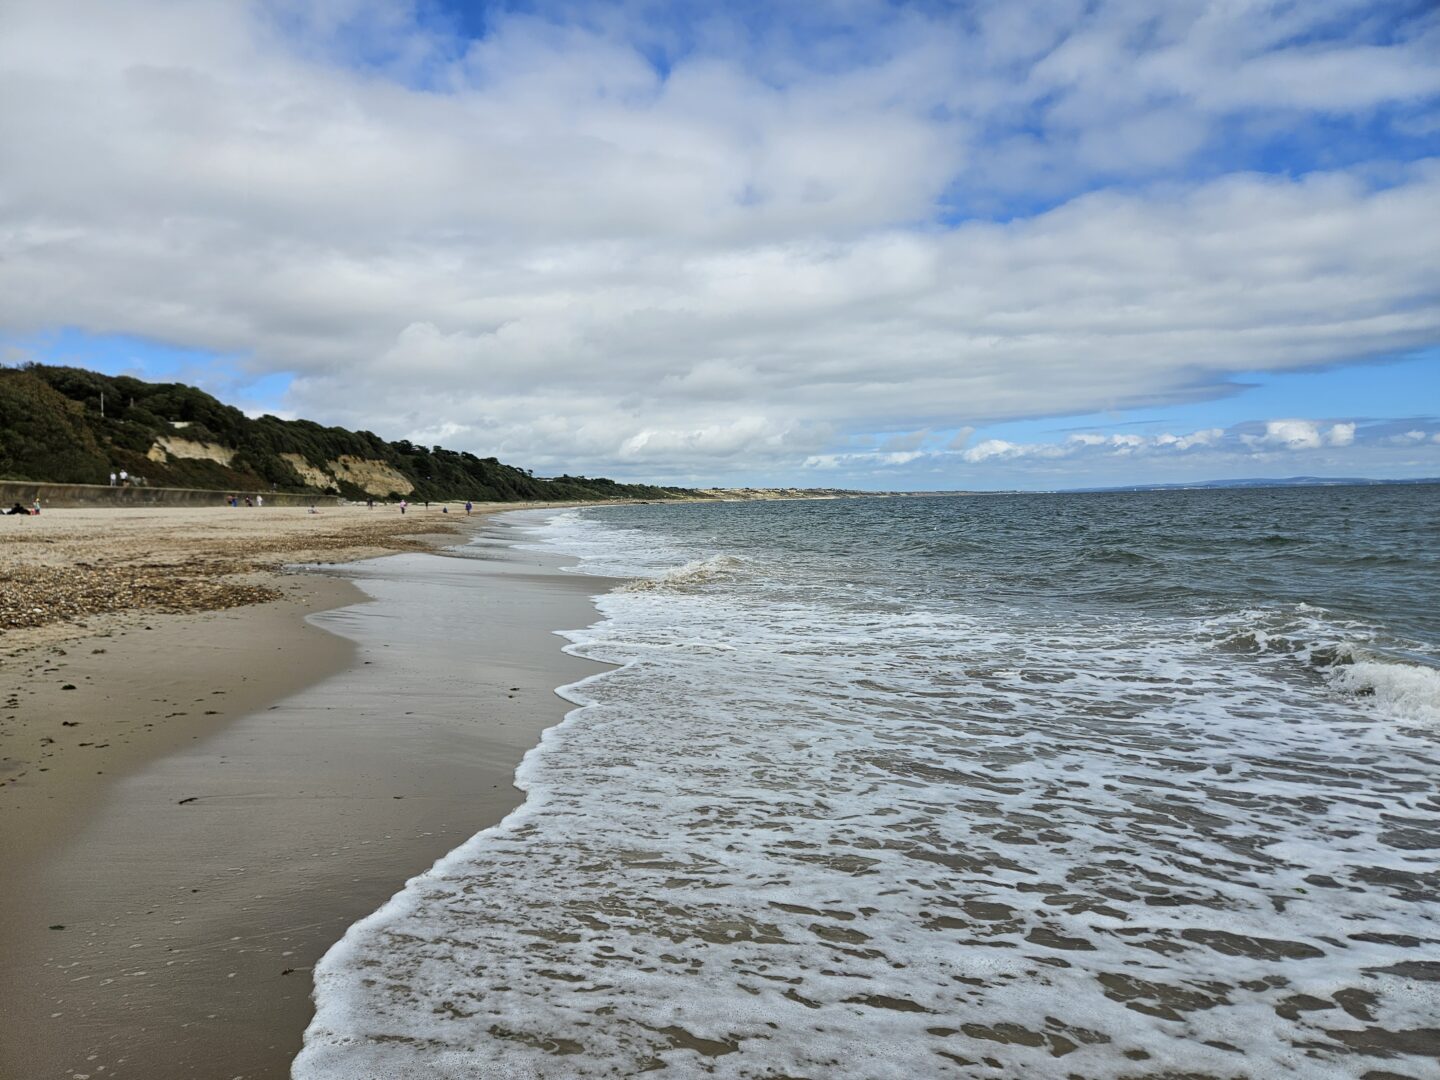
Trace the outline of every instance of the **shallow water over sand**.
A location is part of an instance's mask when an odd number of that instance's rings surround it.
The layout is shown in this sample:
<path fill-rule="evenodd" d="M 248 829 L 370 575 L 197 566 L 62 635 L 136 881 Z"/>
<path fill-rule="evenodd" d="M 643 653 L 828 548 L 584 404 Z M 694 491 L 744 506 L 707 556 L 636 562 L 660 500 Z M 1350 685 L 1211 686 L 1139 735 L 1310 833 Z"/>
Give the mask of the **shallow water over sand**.
<path fill-rule="evenodd" d="M 1210 495 L 1210 503 L 959 500 L 608 510 L 566 515 L 546 529 L 546 542 L 602 572 L 644 576 L 600 600 L 604 622 L 571 635 L 577 653 L 626 665 L 567 691 L 582 707 L 525 759 L 526 807 L 454 853 L 328 956 L 301 1076 L 611 1076 L 654 1070 L 682 1076 L 1434 1077 L 1440 1046 L 1440 699 L 1435 689 L 1433 493 L 1300 492 L 1293 518 L 1275 519 L 1277 503 Z"/>

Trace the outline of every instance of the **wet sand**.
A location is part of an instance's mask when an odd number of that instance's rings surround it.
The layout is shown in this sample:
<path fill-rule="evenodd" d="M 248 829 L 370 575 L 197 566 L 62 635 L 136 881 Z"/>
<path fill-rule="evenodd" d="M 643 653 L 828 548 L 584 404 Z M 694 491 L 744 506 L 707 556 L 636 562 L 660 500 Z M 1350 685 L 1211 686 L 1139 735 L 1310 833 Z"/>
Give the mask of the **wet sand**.
<path fill-rule="evenodd" d="M 9 883 L 0 896 L 0 1077 L 266 1078 L 286 1076 L 311 1011 L 309 968 L 346 929 L 466 837 L 503 817 L 520 799 L 511 782 L 518 760 L 569 707 L 552 690 L 600 669 L 563 653 L 554 629 L 586 625 L 596 617 L 587 597 L 606 586 L 497 543 L 468 549 L 468 559 L 421 553 L 395 555 L 286 579 L 281 603 L 201 615 L 163 617 L 100 643 L 68 641 L 64 656 L 31 654 L 35 667 L 7 681 L 36 723 L 70 716 L 62 775 L 44 774 L 48 799 L 23 782 L 0 789 L 0 839 Z M 131 728 L 104 721 L 108 702 L 140 707 Z M 80 747 L 89 722 L 112 732 L 110 746 Z"/>

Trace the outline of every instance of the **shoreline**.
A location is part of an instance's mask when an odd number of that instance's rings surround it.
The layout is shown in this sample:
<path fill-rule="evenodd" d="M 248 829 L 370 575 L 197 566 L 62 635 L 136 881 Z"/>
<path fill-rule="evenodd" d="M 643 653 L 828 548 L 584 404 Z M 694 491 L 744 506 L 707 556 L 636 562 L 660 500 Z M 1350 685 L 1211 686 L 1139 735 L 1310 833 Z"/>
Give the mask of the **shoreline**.
<path fill-rule="evenodd" d="M 63 766 L 47 766 L 45 799 L 23 780 L 0 787 L 6 865 L 17 883 L 0 901 L 0 943 L 9 961 L 0 980 L 0 1076 L 285 1077 L 312 1012 L 309 968 L 355 920 L 375 910 L 417 873 L 524 801 L 512 780 L 520 758 L 573 707 L 553 690 L 602 668 L 564 653 L 554 631 L 586 625 L 597 617 L 590 599 L 606 582 L 560 571 L 534 552 L 517 553 L 504 536 L 459 556 L 425 552 L 385 556 L 283 577 L 279 602 L 194 615 L 160 616 L 91 647 L 87 640 L 27 650 L 25 680 L 12 692 L 33 726 L 70 716 Z M 88 728 L 97 714 L 124 701 L 136 707 L 103 748 Z M 484 535 L 509 531 L 487 514 L 465 531 Z M 443 641 L 429 636 L 437 623 L 447 627 Z"/>

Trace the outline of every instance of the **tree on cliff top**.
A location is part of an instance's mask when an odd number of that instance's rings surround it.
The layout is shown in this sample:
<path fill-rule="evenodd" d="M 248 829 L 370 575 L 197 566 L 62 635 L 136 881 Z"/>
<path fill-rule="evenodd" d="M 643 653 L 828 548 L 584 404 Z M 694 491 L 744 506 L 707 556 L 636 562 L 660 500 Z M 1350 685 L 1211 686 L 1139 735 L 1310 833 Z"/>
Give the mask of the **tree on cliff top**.
<path fill-rule="evenodd" d="M 110 469 L 109 460 L 86 420 L 83 405 L 70 399 L 27 370 L 0 369 L 0 477 L 11 479 L 37 479 L 36 463 L 43 463 L 44 479 L 62 483 L 106 483 Z"/>

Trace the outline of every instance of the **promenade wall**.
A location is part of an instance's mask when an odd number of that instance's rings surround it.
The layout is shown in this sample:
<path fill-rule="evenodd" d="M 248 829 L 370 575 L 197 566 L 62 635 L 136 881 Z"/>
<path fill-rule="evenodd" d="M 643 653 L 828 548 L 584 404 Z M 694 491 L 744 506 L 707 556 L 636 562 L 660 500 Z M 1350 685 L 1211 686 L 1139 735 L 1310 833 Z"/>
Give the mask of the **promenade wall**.
<path fill-rule="evenodd" d="M 267 505 L 287 506 L 306 505 L 337 505 L 342 501 L 338 497 L 280 492 L 235 490 L 226 491 L 152 486 L 125 486 L 38 483 L 19 481 L 0 481 L 0 511 L 18 502 L 28 508 L 38 497 L 43 509 L 53 508 L 167 506 L 183 507 L 206 506 L 224 506 L 230 495 L 247 496 L 263 495 Z"/>

